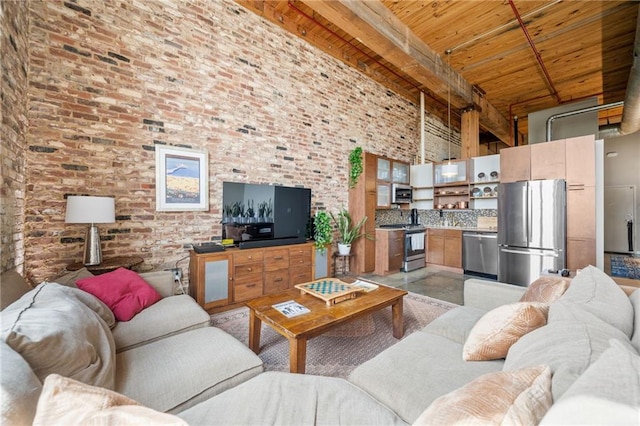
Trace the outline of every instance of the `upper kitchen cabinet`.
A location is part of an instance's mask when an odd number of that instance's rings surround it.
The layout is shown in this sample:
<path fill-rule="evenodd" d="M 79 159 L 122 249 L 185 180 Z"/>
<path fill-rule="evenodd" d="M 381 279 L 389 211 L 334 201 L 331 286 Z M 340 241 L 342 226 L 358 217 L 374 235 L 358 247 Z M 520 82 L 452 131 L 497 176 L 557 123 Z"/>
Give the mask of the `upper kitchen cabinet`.
<path fill-rule="evenodd" d="M 434 186 L 444 186 L 458 184 L 465 184 L 468 182 L 467 171 L 467 160 L 454 160 L 450 162 L 452 166 L 453 165 L 457 166 L 457 174 L 453 176 L 443 176 L 443 167 L 449 164 L 449 161 L 445 162 L 439 163 L 434 166 Z"/>
<path fill-rule="evenodd" d="M 392 184 L 403 184 L 408 185 L 410 177 L 410 167 L 408 163 L 403 162 L 381 157 L 377 157 L 376 164 L 376 206 L 380 209 L 390 209 L 393 202 L 392 189 Z"/>
<path fill-rule="evenodd" d="M 565 140 L 554 141 L 532 144 L 531 147 L 531 180 L 558 179 L 564 179 L 566 175 L 565 154 Z"/>
<path fill-rule="evenodd" d="M 412 165 L 410 168 L 410 184 L 413 190 L 413 201 L 411 205 L 412 208 L 423 209 L 433 209 L 433 163 Z"/>
<path fill-rule="evenodd" d="M 500 164 L 501 174 L 500 181 L 504 183 L 533 180 L 554 179 L 564 179 L 566 174 L 565 155 L 565 140 L 559 140 L 557 141 L 545 142 L 503 149 L 500 152 Z"/>
<path fill-rule="evenodd" d="M 565 143 L 566 179 L 568 187 L 579 185 L 589 187 L 595 186 L 595 139 L 594 135 L 584 136 L 566 139 Z"/>
<path fill-rule="evenodd" d="M 408 163 L 393 161 L 392 164 L 392 183 L 410 184 L 410 167 Z"/>

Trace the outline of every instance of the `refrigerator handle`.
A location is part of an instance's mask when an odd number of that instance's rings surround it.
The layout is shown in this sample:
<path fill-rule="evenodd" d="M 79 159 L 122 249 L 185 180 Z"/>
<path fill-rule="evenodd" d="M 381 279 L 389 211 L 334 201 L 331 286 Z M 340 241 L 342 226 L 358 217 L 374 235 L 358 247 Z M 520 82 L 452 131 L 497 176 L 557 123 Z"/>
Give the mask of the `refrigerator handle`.
<path fill-rule="evenodd" d="M 526 212 L 526 216 L 524 225 L 526 229 L 527 245 L 528 247 L 531 242 L 532 238 L 532 230 L 530 224 L 532 217 L 532 192 L 528 182 L 527 182 L 523 190 L 526 192 L 523 195 L 523 200 L 527 203 L 525 211 Z"/>
<path fill-rule="evenodd" d="M 501 252 L 515 254 L 520 254 L 530 256 L 551 257 L 559 257 L 559 254 L 555 252 L 538 252 L 520 251 L 501 248 Z"/>

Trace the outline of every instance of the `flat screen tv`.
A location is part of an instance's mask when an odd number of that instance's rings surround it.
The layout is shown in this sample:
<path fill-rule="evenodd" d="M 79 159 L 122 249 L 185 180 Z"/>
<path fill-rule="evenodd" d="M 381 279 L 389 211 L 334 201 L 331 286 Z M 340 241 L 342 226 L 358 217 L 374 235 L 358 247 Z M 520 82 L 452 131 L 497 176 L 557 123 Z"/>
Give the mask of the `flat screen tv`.
<path fill-rule="evenodd" d="M 279 186 L 264 184 L 250 184 L 230 182 L 223 182 L 223 238 L 231 239 L 242 248 L 260 246 L 297 243 L 305 242 L 308 223 L 311 217 L 311 190 L 307 188 Z"/>

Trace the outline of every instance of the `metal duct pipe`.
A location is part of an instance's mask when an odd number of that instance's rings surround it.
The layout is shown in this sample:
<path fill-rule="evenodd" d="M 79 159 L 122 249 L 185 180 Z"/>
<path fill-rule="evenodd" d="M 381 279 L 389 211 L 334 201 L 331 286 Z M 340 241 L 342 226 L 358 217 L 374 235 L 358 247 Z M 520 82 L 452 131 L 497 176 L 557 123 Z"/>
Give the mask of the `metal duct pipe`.
<path fill-rule="evenodd" d="M 636 31 L 633 54 L 633 64 L 630 73 L 625 96 L 625 105 L 622 118 L 620 125 L 620 131 L 621 135 L 633 133 L 640 130 L 640 71 L 638 61 L 638 56 L 640 53 L 640 6 L 637 21 Z"/>
<path fill-rule="evenodd" d="M 546 122 L 546 141 L 552 141 L 552 125 L 553 121 L 557 119 L 576 115 L 589 112 L 592 112 L 609 109 L 616 107 L 621 106 L 626 103 L 622 101 L 611 103 L 610 104 L 600 105 L 585 108 L 573 111 L 570 111 L 553 115 L 548 118 Z"/>

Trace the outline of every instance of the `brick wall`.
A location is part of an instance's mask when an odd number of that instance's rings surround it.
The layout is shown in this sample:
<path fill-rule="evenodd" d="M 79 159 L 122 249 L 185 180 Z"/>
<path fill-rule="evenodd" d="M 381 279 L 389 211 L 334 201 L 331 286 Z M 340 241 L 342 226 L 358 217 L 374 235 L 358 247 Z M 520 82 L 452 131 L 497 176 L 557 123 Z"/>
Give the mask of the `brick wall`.
<path fill-rule="evenodd" d="M 28 277 L 35 282 L 57 274 L 69 263 L 80 260 L 85 226 L 64 223 L 65 197 L 70 194 L 86 194 L 116 197 L 117 223 L 101 226 L 103 257 L 135 253 L 144 257 L 144 270 L 171 267 L 188 253 L 188 243 L 220 237 L 222 181 L 302 185 L 312 189 L 314 208 L 334 209 L 347 204 L 347 153 L 355 147 L 407 161 L 415 159 L 419 145 L 419 107 L 230 1 L 99 2 L 83 0 L 36 2 L 30 4 L 29 118 L 31 126 L 27 138 L 27 181 L 25 221 L 26 266 Z M 155 146 L 160 144 L 206 149 L 209 154 L 210 212 L 155 212 Z M 446 152 L 446 146 L 440 139 L 428 149 L 431 154 Z"/>
<path fill-rule="evenodd" d="M 2 117 L 0 153 L 0 243 L 1 271 L 15 269 L 22 273 L 24 264 L 24 235 L 25 151 L 27 127 L 28 23 L 28 3 L 20 1 L 0 1 L 0 33 L 2 34 L 0 62 L 2 70 L 1 90 L 2 110 Z"/>

